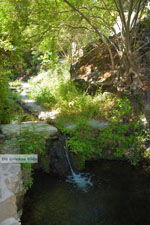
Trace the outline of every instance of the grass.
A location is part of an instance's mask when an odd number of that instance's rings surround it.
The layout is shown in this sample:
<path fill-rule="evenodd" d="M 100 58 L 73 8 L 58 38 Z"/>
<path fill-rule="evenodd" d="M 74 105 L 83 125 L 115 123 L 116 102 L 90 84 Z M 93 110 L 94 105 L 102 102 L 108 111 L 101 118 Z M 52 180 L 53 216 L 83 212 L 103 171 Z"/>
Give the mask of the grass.
<path fill-rule="evenodd" d="M 33 85 L 29 93 L 30 98 L 34 99 L 45 107 L 49 110 L 56 110 L 56 109 L 60 111 L 59 117 L 57 119 L 57 123 L 59 127 L 63 126 L 63 124 L 71 122 L 76 122 L 80 119 L 87 120 L 92 119 L 96 119 L 102 121 L 111 119 L 115 120 L 121 119 L 119 113 L 122 109 L 122 116 L 124 109 L 126 115 L 128 109 L 128 114 L 131 114 L 131 110 L 130 105 L 127 99 L 122 100 L 122 99 L 112 94 L 108 93 L 102 93 L 100 89 L 99 89 L 94 96 L 89 95 L 87 92 L 82 90 L 75 86 L 74 82 L 70 78 L 68 65 L 62 63 L 54 70 L 48 70 L 50 71 L 40 73 L 39 75 L 30 79 L 29 83 Z"/>
<path fill-rule="evenodd" d="M 145 142 L 145 136 L 142 136 L 143 128 L 139 122 L 135 120 L 132 106 L 127 97 L 120 97 L 111 93 L 102 93 L 101 88 L 93 95 L 88 94 L 86 90 L 83 90 L 77 87 L 70 78 L 68 65 L 61 63 L 56 69 L 41 73 L 35 77 L 32 77 L 29 81 L 32 86 L 29 92 L 29 96 L 41 104 L 49 110 L 57 110 L 60 112 L 54 124 L 63 132 L 66 132 L 69 136 L 67 143 L 70 150 L 71 151 L 80 155 L 83 161 L 90 158 L 107 157 L 105 158 L 112 157 L 120 158 L 127 157 L 130 161 L 134 166 L 139 160 L 143 150 L 141 142 L 141 137 Z M 89 128 L 86 122 L 92 119 L 95 119 L 101 121 L 109 121 L 109 126 L 100 130 Z M 64 128 L 64 124 L 70 124 L 73 123 L 77 125 L 75 130 L 68 130 Z"/>

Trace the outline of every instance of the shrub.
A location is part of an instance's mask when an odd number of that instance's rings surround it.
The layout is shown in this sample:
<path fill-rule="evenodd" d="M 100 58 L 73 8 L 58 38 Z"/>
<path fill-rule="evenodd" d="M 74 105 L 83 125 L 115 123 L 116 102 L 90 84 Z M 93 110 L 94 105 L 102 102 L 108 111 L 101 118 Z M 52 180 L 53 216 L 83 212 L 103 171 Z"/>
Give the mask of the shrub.
<path fill-rule="evenodd" d="M 9 123 L 11 119 L 12 109 L 12 107 L 10 97 L 10 92 L 8 88 L 8 80 L 4 75 L 3 73 L 0 73 L 0 124 L 5 123 Z"/>
<path fill-rule="evenodd" d="M 15 142 L 15 145 L 14 145 L 16 149 L 13 149 L 13 151 L 22 154 L 38 154 L 38 159 L 46 173 L 47 172 L 49 171 L 49 164 L 46 153 L 46 142 L 45 138 L 41 135 L 38 135 L 32 132 L 29 132 L 28 130 L 21 132 L 21 135 L 15 138 L 13 138 L 5 142 L 5 144 L 10 144 L 14 142 Z M 30 188 L 33 182 L 32 174 L 33 170 L 32 164 L 30 163 L 23 163 L 22 166 L 24 173 L 25 174 L 23 182 L 26 189 Z"/>
<path fill-rule="evenodd" d="M 30 96 L 35 99 L 49 109 L 59 109 L 60 113 L 61 121 L 65 120 L 65 116 L 69 120 L 78 120 L 79 117 L 90 119 L 91 118 L 98 117 L 102 120 L 110 116 L 107 112 L 113 105 L 116 99 L 111 95 L 104 96 L 100 90 L 94 95 L 96 96 L 91 96 L 82 90 L 76 87 L 73 81 L 70 80 L 70 76 L 67 68 L 60 68 L 60 65 L 56 70 L 52 71 L 53 70 L 40 74 L 36 77 L 31 79 L 29 82 L 33 84 L 33 88 L 30 92 Z"/>
<path fill-rule="evenodd" d="M 32 132 L 30 132 L 27 130 L 23 132 L 22 132 L 20 136 L 17 139 L 18 144 L 20 148 L 20 153 L 25 154 L 38 154 L 38 158 L 44 169 L 46 171 L 48 170 L 47 166 L 46 155 L 46 142 L 45 138 L 41 135 L 38 135 Z M 32 164 L 28 163 L 29 164 L 23 164 L 23 168 L 27 169 L 28 170 L 32 171 Z M 29 186 L 33 183 L 27 183 L 26 186 Z M 30 179 L 29 179 L 30 181 L 32 180 Z"/>
<path fill-rule="evenodd" d="M 113 109 L 113 114 L 112 119 L 115 121 L 122 122 L 120 121 L 128 122 L 131 117 L 132 119 L 133 113 L 133 108 L 130 101 L 127 97 L 121 97 L 123 98 L 118 98 L 116 103 Z"/>
<path fill-rule="evenodd" d="M 50 90 L 45 87 L 41 89 L 40 90 L 37 95 L 36 98 L 36 99 L 38 103 L 42 103 L 42 105 L 48 108 L 50 108 L 54 105 L 56 104 L 56 100 L 54 96 L 51 94 Z"/>
<path fill-rule="evenodd" d="M 44 73 L 44 72 L 33 78 L 30 81 L 34 86 L 30 92 L 30 96 L 34 98 L 44 106 L 51 110 L 56 108 L 60 113 L 57 122 L 57 126 L 59 127 L 63 126 L 65 122 L 78 122 L 79 118 L 88 120 L 94 118 L 100 120 L 109 120 L 119 122 L 126 122 L 132 120 L 133 110 L 130 101 L 125 97 L 121 97 L 121 98 L 110 93 L 102 93 L 101 88 L 92 96 L 87 93 L 81 89 L 75 86 L 74 82 L 70 78 L 68 68 L 65 63 L 61 63 L 63 64 L 58 65 L 56 69 Z"/>
<path fill-rule="evenodd" d="M 65 130 L 65 131 L 70 133 L 71 137 L 69 138 L 67 142 L 68 146 L 72 152 L 77 153 L 83 156 L 85 159 L 102 157 L 103 158 L 127 158 L 130 160 L 131 164 L 135 165 L 138 161 L 140 158 L 142 153 L 141 144 L 141 139 L 143 128 L 139 121 L 138 123 L 134 121 L 127 124 L 121 123 L 119 124 L 115 122 L 111 123 L 110 126 L 102 128 L 103 129 L 98 130 L 90 128 L 85 124 L 79 125 L 76 130 L 71 131 L 67 130 Z"/>

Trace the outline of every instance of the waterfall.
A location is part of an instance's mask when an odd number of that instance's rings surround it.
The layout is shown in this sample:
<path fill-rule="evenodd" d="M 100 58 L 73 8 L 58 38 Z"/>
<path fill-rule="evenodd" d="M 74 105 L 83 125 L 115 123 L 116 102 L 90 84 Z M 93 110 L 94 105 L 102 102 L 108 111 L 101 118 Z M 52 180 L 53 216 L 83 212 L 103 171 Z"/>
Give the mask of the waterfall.
<path fill-rule="evenodd" d="M 72 175 L 75 174 L 72 167 L 69 157 L 68 153 L 69 152 L 65 151 L 66 158 L 70 169 Z"/>
<path fill-rule="evenodd" d="M 91 181 L 91 175 L 90 177 L 88 173 L 78 173 L 74 172 L 74 171 L 71 164 L 69 156 L 67 149 L 67 147 L 65 147 L 66 149 L 65 153 L 66 157 L 71 173 L 71 175 L 67 177 L 67 181 L 66 179 L 67 182 L 75 184 L 78 188 L 85 192 L 87 192 L 88 191 L 90 186 L 94 186 L 93 185 Z"/>

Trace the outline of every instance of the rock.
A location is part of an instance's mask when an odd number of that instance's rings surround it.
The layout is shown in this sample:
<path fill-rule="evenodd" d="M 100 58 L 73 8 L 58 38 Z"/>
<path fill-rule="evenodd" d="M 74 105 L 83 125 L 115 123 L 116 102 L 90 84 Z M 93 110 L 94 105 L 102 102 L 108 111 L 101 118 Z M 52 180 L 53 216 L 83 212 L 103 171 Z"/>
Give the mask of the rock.
<path fill-rule="evenodd" d="M 145 60 L 148 65 L 150 61 L 150 50 L 146 52 L 145 56 L 146 60 Z"/>
<path fill-rule="evenodd" d="M 77 125 L 75 124 L 66 124 L 65 123 L 64 128 L 68 129 L 73 130 L 77 128 Z"/>
<path fill-rule="evenodd" d="M 19 207 L 20 202 L 20 198 L 21 200 L 24 193 L 24 190 L 22 182 L 22 177 L 21 168 L 20 164 L 0 164 L 0 224 L 7 225 L 7 224 L 18 225 L 20 224 L 18 218 L 18 210 L 20 210 L 20 205 Z"/>
<path fill-rule="evenodd" d="M 21 88 L 24 89 L 29 89 L 33 86 L 29 83 L 25 82 L 21 82 Z"/>
<path fill-rule="evenodd" d="M 88 121 L 87 124 L 89 126 L 96 129 L 100 129 L 104 127 L 109 125 L 109 123 L 107 122 L 101 122 L 97 120 L 93 120 L 95 119 Z M 77 128 L 77 124 L 65 124 L 64 127 L 65 128 L 72 130 L 73 130 Z"/>
<path fill-rule="evenodd" d="M 16 219 L 12 217 L 8 219 L 7 219 L 0 224 L 3 225 L 21 225 L 21 222 L 20 224 L 19 220 Z"/>
<path fill-rule="evenodd" d="M 31 122 L 23 122 L 20 124 L 11 124 L 1 125 L 0 128 L 1 129 L 3 134 L 7 136 L 16 136 L 21 134 L 21 132 L 26 131 L 27 131 L 39 134 L 40 135 L 42 135 L 46 137 L 53 136 L 57 134 L 58 130 L 57 128 L 48 124 L 44 122 L 33 121 Z"/>
<path fill-rule="evenodd" d="M 58 115 L 60 112 L 59 110 L 54 110 L 50 112 L 45 112 L 47 111 L 43 112 L 44 111 L 40 112 L 40 114 L 38 116 L 39 119 L 42 120 L 52 119 L 52 120 L 56 119 Z"/>
<path fill-rule="evenodd" d="M 32 83 L 38 84 L 37 83 L 39 82 L 40 83 L 44 78 L 50 74 L 51 74 L 51 71 L 45 71 L 43 72 L 38 74 L 37 76 L 33 77 L 32 78 Z"/>
<path fill-rule="evenodd" d="M 66 138 L 62 136 L 61 138 L 60 136 L 58 140 L 54 140 L 52 144 L 49 148 L 49 154 L 50 166 L 50 170 L 54 173 L 62 177 L 64 177 L 70 173 L 70 169 L 66 158 L 66 155 L 65 150 L 66 152 L 65 146 Z"/>
<path fill-rule="evenodd" d="M 116 87 L 114 85 L 116 74 L 117 71 L 115 70 L 112 71 L 112 67 L 110 57 L 107 49 L 105 45 L 100 41 L 96 41 L 94 42 L 89 44 L 84 48 L 84 52 L 83 56 L 79 58 L 77 62 L 71 65 L 70 71 L 72 80 L 78 85 L 76 86 L 82 87 L 82 89 L 88 89 L 89 93 L 93 93 L 100 87 L 104 88 L 103 89 L 103 90 L 116 91 Z M 111 46 L 114 57 L 115 64 L 117 65 L 118 57 L 116 51 L 113 46 Z"/>
<path fill-rule="evenodd" d="M 20 96 L 20 101 L 19 99 L 20 104 L 24 106 L 24 107 L 28 109 L 28 111 L 29 111 L 35 114 L 36 115 L 38 115 L 41 111 L 45 111 L 45 108 L 41 106 L 34 100 L 29 98 L 28 95 L 29 90 L 32 88 L 32 85 L 26 82 L 21 82 L 19 87 L 12 87 L 10 82 L 10 89 L 13 89 L 17 91 L 17 92 L 21 92 L 19 91 L 22 90 L 22 92 L 17 94 Z"/>
<path fill-rule="evenodd" d="M 90 120 L 88 123 L 89 126 L 96 129 L 100 129 L 109 125 L 109 123 L 107 122 L 100 122 L 96 120 L 92 119 L 94 120 Z"/>
<path fill-rule="evenodd" d="M 12 194 L 12 195 L 7 198 L 3 201 L 0 201 L 0 223 L 6 219 L 8 219 L 10 217 L 17 218 L 17 212 L 16 199 L 15 195 Z"/>
<path fill-rule="evenodd" d="M 20 104 L 24 104 L 28 110 L 38 115 L 41 111 L 45 111 L 45 109 L 41 106 L 34 100 L 33 99 L 29 99 L 26 95 L 27 95 L 27 91 L 25 89 L 24 91 L 19 94 L 19 95 L 21 98 L 20 102 L 22 103 Z"/>
<path fill-rule="evenodd" d="M 5 182 L 7 186 L 8 189 L 15 194 L 19 193 L 22 189 L 22 183 L 19 182 L 19 181 L 21 177 L 21 168 L 20 164 L 10 164 L 9 167 L 8 171 L 8 175 L 5 180 Z"/>

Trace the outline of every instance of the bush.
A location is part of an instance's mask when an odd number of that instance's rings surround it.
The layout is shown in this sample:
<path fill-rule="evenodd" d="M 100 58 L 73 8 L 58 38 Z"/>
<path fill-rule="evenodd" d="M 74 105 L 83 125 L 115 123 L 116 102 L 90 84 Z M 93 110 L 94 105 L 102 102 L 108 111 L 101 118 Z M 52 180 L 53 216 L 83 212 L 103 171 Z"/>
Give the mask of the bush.
<path fill-rule="evenodd" d="M 30 92 L 30 96 L 35 99 L 39 102 L 44 106 L 51 110 L 56 109 L 60 112 L 57 121 L 57 126 L 62 127 L 65 123 L 72 122 L 77 122 L 80 118 L 88 120 L 91 119 L 97 119 L 102 121 L 109 120 L 119 122 L 127 122 L 132 120 L 133 113 L 133 109 L 129 100 L 125 97 L 121 97 L 121 98 L 110 93 L 102 93 L 101 88 L 92 96 L 87 93 L 81 89 L 75 86 L 74 82 L 70 78 L 69 72 L 68 68 L 65 63 L 61 63 L 63 64 L 58 65 L 56 69 L 41 73 L 36 77 L 32 78 L 30 81 L 34 86 Z"/>
<path fill-rule="evenodd" d="M 18 136 L 9 140 L 5 141 L 5 144 L 9 144 L 10 145 L 14 143 L 15 143 L 13 151 L 18 153 L 19 154 L 38 154 L 38 159 L 45 172 L 49 172 L 49 162 L 46 153 L 46 142 L 45 138 L 41 135 L 38 135 L 32 132 L 30 132 L 27 130 L 25 131 L 24 131 Z M 24 163 L 22 164 L 23 174 L 25 175 L 23 180 L 25 188 L 27 189 L 30 188 L 33 182 L 32 171 L 33 173 L 33 168 L 31 163 Z"/>
<path fill-rule="evenodd" d="M 5 74 L 0 73 L 0 124 L 5 123 L 9 123 L 11 119 L 12 109 L 12 107 L 10 97 L 10 92 L 8 88 L 8 79 L 3 75 Z"/>
<path fill-rule="evenodd" d="M 142 125 L 138 122 L 133 121 L 127 124 L 122 123 L 120 124 L 114 122 L 110 124 L 110 126 L 102 128 L 101 130 L 94 130 L 90 128 L 85 124 L 78 125 L 77 129 L 72 131 L 66 130 L 65 131 L 70 133 L 71 137 L 67 141 L 68 146 L 72 152 L 77 153 L 84 157 L 86 160 L 90 158 L 128 158 L 133 166 L 136 164 L 140 158 L 142 153 L 141 144 L 141 140 L 143 129 Z"/>
<path fill-rule="evenodd" d="M 42 104 L 44 107 L 51 108 L 52 106 L 56 104 L 56 100 L 54 96 L 51 94 L 50 90 L 45 87 L 41 89 L 40 89 L 36 97 L 37 102 Z"/>
<path fill-rule="evenodd" d="M 58 121 L 58 126 L 63 126 L 62 122 L 69 121 L 76 121 L 80 118 L 86 119 L 97 118 L 101 120 L 108 119 L 111 115 L 110 110 L 114 105 L 116 98 L 112 95 L 108 94 L 104 96 L 100 90 L 93 96 L 91 96 L 82 90 L 76 87 L 74 83 L 70 78 L 69 70 L 65 63 L 60 65 L 58 65 L 57 69 L 48 71 L 49 72 L 44 72 L 40 74 L 36 77 L 31 78 L 29 82 L 34 86 L 30 91 L 30 97 L 34 98 L 44 106 L 51 110 L 54 109 L 59 109 L 60 115 Z"/>
<path fill-rule="evenodd" d="M 133 108 L 129 99 L 125 97 L 121 97 L 123 98 L 118 98 L 116 103 L 113 109 L 113 113 L 112 117 L 113 121 L 124 122 L 128 122 L 133 116 Z"/>
<path fill-rule="evenodd" d="M 45 138 L 41 135 L 41 136 L 27 130 L 27 131 L 22 132 L 20 136 L 17 138 L 17 142 L 20 148 L 20 153 L 23 154 L 38 154 L 38 157 L 39 161 L 43 167 L 46 172 L 48 172 L 49 168 L 48 167 L 48 162 L 46 159 L 46 142 Z M 31 187 L 32 183 L 32 164 L 28 163 L 26 164 L 22 164 L 22 168 L 31 173 L 31 175 L 28 180 L 24 183 L 25 187 L 27 188 Z"/>

